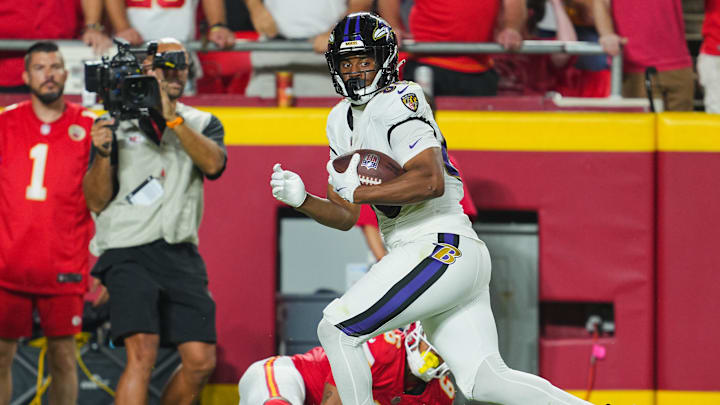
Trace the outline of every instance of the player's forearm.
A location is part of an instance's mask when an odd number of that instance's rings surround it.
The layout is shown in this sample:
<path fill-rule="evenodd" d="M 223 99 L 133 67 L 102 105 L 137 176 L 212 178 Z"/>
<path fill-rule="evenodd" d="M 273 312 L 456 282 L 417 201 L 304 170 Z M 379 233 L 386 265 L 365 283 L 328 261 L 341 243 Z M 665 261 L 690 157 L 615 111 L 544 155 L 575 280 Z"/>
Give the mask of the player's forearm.
<path fill-rule="evenodd" d="M 85 26 L 96 24 L 100 24 L 102 18 L 103 4 L 103 0 L 82 0 L 82 3 L 81 3 L 85 21 Z"/>
<path fill-rule="evenodd" d="M 400 5 L 401 1 L 399 0 L 379 0 L 377 3 L 378 12 L 382 18 L 386 20 L 394 30 L 399 31 L 404 31 L 404 26 L 401 19 Z"/>
<path fill-rule="evenodd" d="M 553 11 L 555 15 L 557 26 L 557 40 L 564 41 L 577 41 L 577 34 L 571 21 L 566 11 L 562 0 L 552 0 L 551 2 Z"/>
<path fill-rule="evenodd" d="M 357 204 L 403 205 L 417 203 L 444 195 L 444 167 L 441 147 L 427 148 L 404 164 L 405 173 L 384 184 L 371 186 L 360 186 L 355 190 L 353 200 Z"/>
<path fill-rule="evenodd" d="M 557 40 L 564 41 L 577 41 L 577 35 L 573 25 L 565 10 L 562 0 L 552 0 L 551 2 L 557 24 Z M 558 67 L 565 66 L 572 56 L 566 53 L 557 53 L 551 55 L 551 59 L 554 65 Z"/>
<path fill-rule="evenodd" d="M 324 388 L 322 401 L 320 405 L 342 405 L 337 388 L 329 383 L 326 383 Z"/>
<path fill-rule="evenodd" d="M 112 198 L 113 194 L 113 184 L 114 170 L 110 163 L 110 159 L 96 155 L 90 168 L 86 173 L 83 179 L 83 190 L 87 206 L 92 212 L 99 214 L 105 208 Z"/>
<path fill-rule="evenodd" d="M 359 206 L 357 206 L 357 210 L 355 211 L 342 203 L 334 202 L 329 199 L 325 199 L 308 193 L 306 198 L 302 205 L 295 209 L 299 211 L 323 225 L 333 228 L 345 231 L 351 229 L 357 221 L 359 214 Z M 346 202 L 344 204 L 351 204 Z"/>
<path fill-rule="evenodd" d="M 244 0 L 245 4 L 248 9 L 249 12 L 251 13 L 255 12 L 259 10 L 259 8 L 264 8 L 264 6 L 262 2 L 262 0 Z"/>
<path fill-rule="evenodd" d="M 356 189 L 354 196 L 355 203 L 360 204 L 401 205 L 419 203 L 434 198 L 442 196 L 444 192 L 444 179 L 436 175 L 425 173 L 413 173 L 409 172 L 387 183 L 380 186 L 361 186 Z"/>
<path fill-rule="evenodd" d="M 203 9 L 207 22 L 210 27 L 217 24 L 227 24 L 225 4 L 224 0 L 203 0 L 202 5 Z"/>
<path fill-rule="evenodd" d="M 131 27 L 126 14 L 126 9 L 124 0 L 105 0 L 105 5 L 108 16 L 113 28 L 116 32 L 124 30 Z"/>
<path fill-rule="evenodd" d="M 211 177 L 218 174 L 224 168 L 226 156 L 223 150 L 213 141 L 209 138 L 197 132 L 187 125 L 183 123 L 175 127 L 174 130 L 184 149 L 190 157 L 194 164 L 206 175 Z"/>
<path fill-rule="evenodd" d="M 523 32 L 523 27 L 526 21 L 527 13 L 527 8 L 524 0 L 503 0 L 502 5 L 500 24 L 501 29 L 510 28 L 517 30 L 519 32 Z"/>
<path fill-rule="evenodd" d="M 593 0 L 593 12 L 595 21 L 595 25 L 598 32 L 600 36 L 614 34 L 615 30 L 614 25 L 612 19 L 609 0 Z"/>

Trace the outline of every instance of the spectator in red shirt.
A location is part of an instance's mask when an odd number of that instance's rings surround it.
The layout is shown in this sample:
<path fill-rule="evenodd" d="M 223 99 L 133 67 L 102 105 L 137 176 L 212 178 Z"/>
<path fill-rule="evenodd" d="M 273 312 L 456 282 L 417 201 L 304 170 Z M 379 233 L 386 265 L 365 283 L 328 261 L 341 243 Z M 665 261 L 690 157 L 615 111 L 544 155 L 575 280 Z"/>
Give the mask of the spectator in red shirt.
<path fill-rule="evenodd" d="M 54 0 L 52 1 L 22 1 L 18 2 L 8 1 L 0 2 L 0 38 L 11 39 L 66 39 L 79 38 L 99 52 L 110 47 L 111 41 L 103 32 L 101 23 L 103 0 Z M 25 92 L 29 91 L 22 79 L 24 60 L 22 52 L 9 52 L 0 52 L 0 92 Z"/>
<path fill-rule="evenodd" d="M 33 310 L 38 310 L 43 331 L 48 340 L 48 361 L 52 382 L 49 388 L 49 404 L 77 404 L 78 391 L 74 335 L 81 331 L 83 296 L 88 284 L 88 246 L 92 232 L 92 223 L 82 191 L 82 179 L 89 161 L 90 135 L 95 115 L 78 105 L 65 101 L 62 95 L 67 74 L 62 57 L 54 43 L 41 41 L 28 50 L 22 79 L 31 90 L 30 100 L 7 107 L 0 115 L 0 405 L 7 405 L 11 398 L 12 380 L 10 372 L 18 338 L 31 335 Z"/>
<path fill-rule="evenodd" d="M 697 67 L 700 83 L 704 88 L 704 99 L 705 111 L 709 113 L 720 113 L 720 0 L 705 0 L 705 17 L 702 29 L 703 40 L 697 62 Z"/>
<path fill-rule="evenodd" d="M 646 94 L 644 73 L 648 67 L 656 67 L 658 74 L 654 86 L 653 94 L 662 96 L 666 110 L 679 111 L 689 111 L 693 109 L 694 77 L 691 58 L 686 43 L 681 0 L 611 0 L 594 0 L 593 7 L 596 26 L 600 35 L 600 43 L 608 54 L 612 56 L 618 55 L 622 49 L 624 61 L 623 97 L 645 98 Z"/>
<path fill-rule="evenodd" d="M 522 44 L 522 32 L 526 17 L 525 0 L 477 0 L 469 2 L 465 0 L 436 1 L 432 0 L 416 0 L 409 17 L 410 34 L 416 42 L 491 42 L 496 41 L 509 50 L 519 49 Z M 497 94 L 498 75 L 493 68 L 493 63 L 491 57 L 482 53 L 471 55 L 439 56 L 414 55 L 408 62 L 404 71 L 404 78 L 418 82 L 415 72 L 419 66 L 429 66 L 433 73 L 433 88 L 425 90 L 436 96 L 442 95 L 489 96 Z"/>

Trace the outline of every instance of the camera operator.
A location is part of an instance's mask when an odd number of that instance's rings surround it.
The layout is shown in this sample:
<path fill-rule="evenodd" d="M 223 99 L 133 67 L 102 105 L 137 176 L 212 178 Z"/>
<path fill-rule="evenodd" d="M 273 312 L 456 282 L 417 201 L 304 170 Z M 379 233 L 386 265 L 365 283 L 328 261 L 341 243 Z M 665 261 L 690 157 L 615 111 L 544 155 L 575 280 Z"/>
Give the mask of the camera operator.
<path fill-rule="evenodd" d="M 142 66 L 145 73 L 158 79 L 161 105 L 149 110 L 149 114 L 138 119 L 121 119 L 113 136 L 110 126 L 115 123 L 113 119 L 92 131 L 92 162 L 83 183 L 87 203 L 95 217 L 96 233 L 90 249 L 100 257 L 92 272 L 102 280 L 110 295 L 111 333 L 115 341 L 123 339 L 127 352 L 127 364 L 117 386 L 116 405 L 146 403 L 150 378 L 160 344 L 177 346 L 182 362 L 167 384 L 162 395 L 161 404 L 190 404 L 195 402 L 215 365 L 215 305 L 208 291 L 205 265 L 197 250 L 197 234 L 203 210 L 203 179 L 217 179 L 224 170 L 227 158 L 223 140 L 224 128 L 216 117 L 178 102 L 188 78 L 188 55 L 181 43 L 173 39 L 158 40 L 157 51 L 148 55 Z"/>

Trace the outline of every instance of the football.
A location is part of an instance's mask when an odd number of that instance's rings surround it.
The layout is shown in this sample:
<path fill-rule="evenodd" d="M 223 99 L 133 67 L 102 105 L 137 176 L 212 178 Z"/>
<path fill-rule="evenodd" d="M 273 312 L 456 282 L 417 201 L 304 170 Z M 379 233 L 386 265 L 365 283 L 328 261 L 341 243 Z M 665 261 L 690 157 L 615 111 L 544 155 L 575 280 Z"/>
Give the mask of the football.
<path fill-rule="evenodd" d="M 381 152 L 369 149 L 359 149 L 339 156 L 333 160 L 333 167 L 338 172 L 345 172 L 352 157 L 356 152 L 361 156 L 357 167 L 358 176 L 362 185 L 378 185 L 391 180 L 403 173 L 404 169 L 393 159 L 389 156 Z"/>

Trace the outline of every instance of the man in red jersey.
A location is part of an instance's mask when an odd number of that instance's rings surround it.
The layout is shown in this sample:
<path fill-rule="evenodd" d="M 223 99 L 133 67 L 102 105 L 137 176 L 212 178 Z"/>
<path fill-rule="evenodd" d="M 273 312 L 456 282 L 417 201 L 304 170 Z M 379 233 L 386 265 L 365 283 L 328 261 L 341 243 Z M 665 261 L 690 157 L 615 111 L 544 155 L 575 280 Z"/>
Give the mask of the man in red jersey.
<path fill-rule="evenodd" d="M 479 0 L 470 2 L 463 0 L 442 1 L 426 0 L 416 0 L 409 16 L 410 33 L 416 42 L 497 42 L 506 49 L 517 50 L 522 44 L 522 32 L 526 17 L 526 9 L 525 0 Z M 488 54 L 473 54 L 469 55 L 420 55 L 409 59 L 404 71 L 404 78 L 423 84 L 424 79 L 416 74 L 417 67 L 426 66 L 432 70 L 432 89 L 428 89 L 433 95 L 470 96 L 491 96 L 497 93 L 498 75 L 493 68 L 493 61 Z"/>
<path fill-rule="evenodd" d="M 622 93 L 623 97 L 646 98 L 645 79 L 645 70 L 649 67 L 656 67 L 658 74 L 654 84 L 654 97 L 662 97 L 665 109 L 672 111 L 689 111 L 693 109 L 694 77 L 691 58 L 687 47 L 681 0 L 594 0 L 593 7 L 595 22 L 600 37 L 599 42 L 608 54 L 614 56 L 623 51 L 624 72 Z"/>
<path fill-rule="evenodd" d="M 428 405 L 451 405 L 455 395 L 455 388 L 448 376 L 448 367 L 435 353 L 433 348 L 426 339 L 419 323 L 414 323 L 406 334 L 399 330 L 389 331 L 364 343 L 365 355 L 370 365 L 373 378 L 373 396 L 376 404 L 383 405 L 423 404 Z M 305 353 L 292 356 L 276 356 L 253 363 L 239 381 L 240 405 L 341 405 L 340 400 L 325 352 L 321 347 L 316 347 Z"/>
<path fill-rule="evenodd" d="M 83 296 L 88 284 L 88 245 L 92 231 L 92 223 L 82 190 L 82 180 L 88 166 L 91 128 L 94 121 L 94 113 L 62 99 L 67 72 L 57 46 L 51 42 L 38 42 L 29 48 L 25 57 L 25 70 L 21 76 L 31 92 L 30 100 L 7 107 L 0 115 L 0 405 L 8 404 L 11 397 L 12 380 L 10 372 L 19 337 L 31 335 L 33 309 L 38 311 L 44 333 L 48 338 L 48 361 L 52 382 L 49 389 L 49 401 L 51 405 L 76 403 L 78 395 L 74 335 L 81 331 Z"/>

